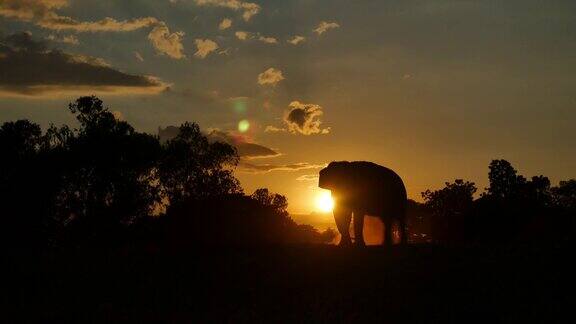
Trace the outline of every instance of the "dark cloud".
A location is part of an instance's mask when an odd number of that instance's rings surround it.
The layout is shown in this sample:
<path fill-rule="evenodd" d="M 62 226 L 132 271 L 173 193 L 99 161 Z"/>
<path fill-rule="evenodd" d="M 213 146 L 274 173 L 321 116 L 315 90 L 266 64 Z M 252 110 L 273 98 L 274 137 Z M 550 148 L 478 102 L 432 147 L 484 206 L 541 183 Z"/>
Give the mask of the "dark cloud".
<path fill-rule="evenodd" d="M 254 143 L 249 141 L 245 136 L 232 134 L 228 132 L 224 132 L 219 130 L 212 130 L 208 135 L 209 140 L 225 142 L 232 145 L 236 147 L 238 151 L 239 157 L 249 159 L 258 158 L 275 157 L 281 155 L 274 150 L 259 144 Z"/>
<path fill-rule="evenodd" d="M 251 142 L 245 137 L 241 135 L 236 135 L 231 133 L 218 130 L 212 130 L 207 135 L 208 139 L 213 142 L 217 141 L 227 143 L 235 147 L 236 147 L 239 156 L 244 159 L 266 158 L 279 156 L 280 155 L 277 151 L 256 143 Z M 165 142 L 176 137 L 179 132 L 179 128 L 175 126 L 168 126 L 165 128 L 159 128 L 158 133 L 161 142 Z"/>
<path fill-rule="evenodd" d="M 23 32 L 0 38 L 0 96 L 43 96 L 66 95 L 71 93 L 84 93 L 88 91 L 92 93 L 145 94 L 158 93 L 167 88 L 165 84 L 153 77 L 127 74 L 113 68 L 99 58 L 68 53 L 55 49 L 49 49 L 43 42 L 35 41 L 30 33 Z"/>
<path fill-rule="evenodd" d="M 246 162 L 247 161 L 241 161 L 239 165 L 240 171 L 251 173 L 265 173 L 273 171 L 294 171 L 314 169 L 320 169 L 325 167 L 325 164 L 313 164 L 305 162 L 288 164 L 260 164 L 258 165 Z"/>
<path fill-rule="evenodd" d="M 321 118 L 323 114 L 322 107 L 315 104 L 305 104 L 298 101 L 294 101 L 288 106 L 292 109 L 287 114 L 284 120 L 288 127 L 288 130 L 293 133 L 299 133 L 304 135 L 321 134 L 328 134 L 331 128 L 321 128 L 322 123 Z"/>

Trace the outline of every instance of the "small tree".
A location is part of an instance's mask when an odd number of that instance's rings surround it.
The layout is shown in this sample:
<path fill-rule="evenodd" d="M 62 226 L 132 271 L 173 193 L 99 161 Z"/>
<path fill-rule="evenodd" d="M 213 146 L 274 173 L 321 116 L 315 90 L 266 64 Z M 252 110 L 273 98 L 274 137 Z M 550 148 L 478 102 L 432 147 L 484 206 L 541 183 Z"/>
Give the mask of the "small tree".
<path fill-rule="evenodd" d="M 270 193 L 267 188 L 262 188 L 255 190 L 251 197 L 251 198 L 257 201 L 263 205 L 273 208 L 277 212 L 283 214 L 288 215 L 287 209 L 288 205 L 288 202 L 286 197 L 282 195 L 275 193 Z"/>

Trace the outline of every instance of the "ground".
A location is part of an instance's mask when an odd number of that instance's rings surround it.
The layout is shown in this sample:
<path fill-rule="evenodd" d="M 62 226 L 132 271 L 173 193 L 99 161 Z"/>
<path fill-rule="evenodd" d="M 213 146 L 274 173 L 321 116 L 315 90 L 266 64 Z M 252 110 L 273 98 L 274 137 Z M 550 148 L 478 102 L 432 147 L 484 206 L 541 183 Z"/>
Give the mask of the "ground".
<path fill-rule="evenodd" d="M 165 251 L 149 249 L 144 252 L 123 250 L 112 253 L 74 253 L 46 256 L 40 265 L 22 270 L 29 280 L 20 285 L 20 292 L 11 311 L 21 319 L 29 317 L 42 322 L 170 322 L 174 323 L 205 322 L 390 322 L 431 322 L 435 323 L 464 322 L 556 322 L 571 311 L 573 292 L 570 287 L 574 274 L 569 265 L 571 249 L 555 247 L 540 248 L 520 247 L 505 249 L 483 248 L 455 248 L 421 245 L 387 249 L 372 247 L 361 250 L 351 249 L 343 250 L 333 246 L 313 246 L 253 248 L 216 248 L 200 251 Z"/>

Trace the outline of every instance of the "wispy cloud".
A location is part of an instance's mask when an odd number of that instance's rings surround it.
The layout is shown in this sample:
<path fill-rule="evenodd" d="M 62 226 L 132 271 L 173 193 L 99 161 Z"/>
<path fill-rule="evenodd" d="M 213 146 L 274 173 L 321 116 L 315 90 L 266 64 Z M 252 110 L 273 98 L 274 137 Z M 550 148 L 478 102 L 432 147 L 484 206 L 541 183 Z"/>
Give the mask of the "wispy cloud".
<path fill-rule="evenodd" d="M 237 0 L 195 0 L 195 3 L 199 6 L 212 6 L 226 8 L 236 11 L 242 11 L 242 16 L 245 21 L 249 21 L 252 17 L 256 15 L 260 12 L 261 8 L 258 4 L 254 3 Z"/>
<path fill-rule="evenodd" d="M 69 0 L 3 0 L 0 3 L 0 16 L 23 21 L 32 22 L 44 28 L 54 30 L 67 30 L 79 32 L 127 31 L 131 31 L 159 23 L 159 20 L 153 17 L 146 17 L 120 21 L 109 17 L 96 21 L 79 21 L 71 17 L 58 14 L 57 11 L 69 6 Z"/>
<path fill-rule="evenodd" d="M 49 35 L 48 35 L 47 39 L 51 41 L 61 43 L 73 45 L 77 45 L 80 43 L 79 42 L 78 38 L 74 35 L 65 35 L 61 37 L 56 36 L 56 35 L 51 34 Z"/>
<path fill-rule="evenodd" d="M 184 33 L 180 32 L 170 33 L 165 23 L 154 17 L 142 17 L 126 20 L 119 20 L 109 17 L 104 18 L 96 21 L 80 21 L 68 16 L 60 15 L 57 11 L 69 6 L 69 0 L 2 0 L 0 3 L 0 16 L 8 18 L 32 23 L 43 28 L 57 31 L 84 32 L 129 32 L 144 28 L 152 28 L 148 38 L 159 52 L 173 58 L 183 58 L 181 39 Z"/>
<path fill-rule="evenodd" d="M 259 34 L 261 33 L 252 33 L 244 31 L 236 31 L 235 34 L 236 38 L 243 41 L 250 40 L 255 40 L 268 44 L 278 44 L 278 40 L 274 37 L 268 36 L 263 36 Z"/>
<path fill-rule="evenodd" d="M 254 164 L 243 161 L 239 162 L 239 170 L 243 172 L 250 173 L 266 173 L 274 171 L 296 171 L 314 169 L 320 169 L 325 167 L 325 164 L 313 164 L 305 162 L 288 164 Z"/>
<path fill-rule="evenodd" d="M 318 181 L 319 177 L 319 175 L 317 174 L 308 174 L 306 175 L 302 175 L 295 179 L 298 181 Z"/>
<path fill-rule="evenodd" d="M 286 41 L 289 43 L 293 45 L 297 45 L 306 41 L 306 38 L 302 36 L 297 35 Z"/>
<path fill-rule="evenodd" d="M 258 39 L 260 41 L 269 44 L 276 44 L 278 43 L 277 39 L 273 37 L 263 36 L 259 36 Z"/>
<path fill-rule="evenodd" d="M 267 127 L 266 125 L 264 132 L 268 133 L 272 133 L 285 132 L 288 130 L 284 128 L 279 128 L 275 126 L 268 125 Z"/>
<path fill-rule="evenodd" d="M 140 53 L 136 51 L 135 53 L 134 51 L 134 55 L 137 61 L 138 60 L 140 62 L 144 62 L 144 59 Z"/>
<path fill-rule="evenodd" d="M 319 35 L 321 35 L 327 31 L 331 29 L 335 29 L 340 27 L 340 25 L 339 24 L 335 22 L 331 22 L 321 21 L 317 27 L 313 31 Z"/>

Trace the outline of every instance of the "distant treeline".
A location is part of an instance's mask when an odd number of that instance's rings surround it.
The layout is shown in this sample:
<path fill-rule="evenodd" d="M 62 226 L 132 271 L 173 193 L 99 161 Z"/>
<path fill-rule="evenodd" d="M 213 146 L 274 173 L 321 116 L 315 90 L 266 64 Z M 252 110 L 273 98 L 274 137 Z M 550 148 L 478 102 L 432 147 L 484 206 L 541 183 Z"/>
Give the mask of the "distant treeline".
<path fill-rule="evenodd" d="M 317 243 L 333 241 L 335 234 L 331 229 L 321 234 L 310 226 L 296 224 L 288 215 L 286 197 L 261 189 L 247 197 L 232 172 L 239 159 L 235 148 L 229 144 L 209 141 L 195 123 L 182 123 L 178 136 L 162 144 L 157 136 L 138 132 L 128 122 L 117 119 L 101 100 L 93 96 L 79 98 L 68 106 L 78 121 L 79 128 L 50 126 L 44 133 L 38 124 L 25 120 L 4 123 L 0 128 L 0 200 L 3 246 L 15 249 L 62 248 L 89 246 L 103 248 L 140 244 L 151 246 L 166 244 L 176 247 L 203 244 Z"/>
<path fill-rule="evenodd" d="M 519 174 L 507 160 L 493 160 L 489 166 L 489 186 L 477 199 L 473 198 L 478 189 L 473 182 L 458 179 L 451 183 L 447 182 L 444 188 L 437 190 L 427 190 L 421 193 L 424 203 L 410 201 L 408 214 L 412 240 L 456 244 L 487 244 L 544 243 L 573 241 L 576 233 L 576 180 L 560 181 L 557 186 L 553 186 L 547 177 L 540 175 L 527 179 Z"/>

